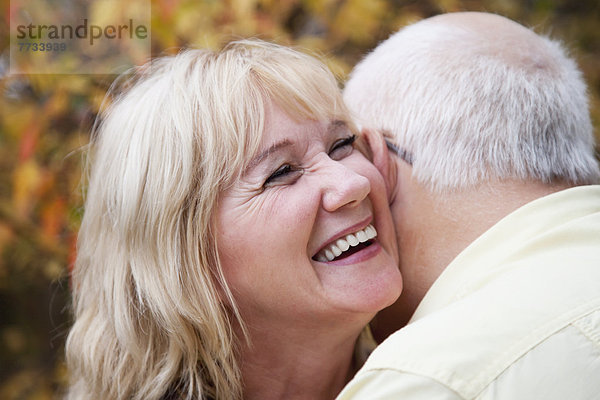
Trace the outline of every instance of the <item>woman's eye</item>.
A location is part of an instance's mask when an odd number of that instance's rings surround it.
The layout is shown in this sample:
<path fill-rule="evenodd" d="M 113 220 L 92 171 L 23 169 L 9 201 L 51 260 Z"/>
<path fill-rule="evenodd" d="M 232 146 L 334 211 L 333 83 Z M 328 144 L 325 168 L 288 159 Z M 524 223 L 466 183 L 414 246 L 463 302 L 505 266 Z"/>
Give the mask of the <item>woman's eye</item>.
<path fill-rule="evenodd" d="M 285 164 L 281 166 L 266 179 L 263 185 L 263 187 L 279 183 L 287 183 L 291 184 L 298 178 L 302 171 L 288 164 Z"/>
<path fill-rule="evenodd" d="M 346 138 L 336 141 L 329 152 L 329 156 L 334 160 L 340 160 L 350 155 L 354 149 L 353 145 L 356 139 L 356 135 L 353 135 Z"/>

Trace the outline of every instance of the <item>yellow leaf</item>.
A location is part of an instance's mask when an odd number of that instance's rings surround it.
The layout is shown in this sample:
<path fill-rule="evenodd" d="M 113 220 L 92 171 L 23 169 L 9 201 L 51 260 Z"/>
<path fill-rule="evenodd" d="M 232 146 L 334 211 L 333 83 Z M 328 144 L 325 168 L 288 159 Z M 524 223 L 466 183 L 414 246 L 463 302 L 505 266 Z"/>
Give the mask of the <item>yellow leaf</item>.
<path fill-rule="evenodd" d="M 436 0 L 435 2 L 440 9 L 444 12 L 452 12 L 461 11 L 461 2 L 457 0 Z"/>
<path fill-rule="evenodd" d="M 337 37 L 342 40 L 349 39 L 357 43 L 368 43 L 380 25 L 381 20 L 387 11 L 387 3 L 381 0 L 364 1 L 360 0 L 349 0 L 343 4 L 333 22 L 332 28 Z"/>
<path fill-rule="evenodd" d="M 39 166 L 32 158 L 17 166 L 13 174 L 13 194 L 12 198 L 15 211 L 19 217 L 24 218 L 29 214 L 34 203 L 34 197 L 38 188 L 42 180 L 42 175 Z"/>

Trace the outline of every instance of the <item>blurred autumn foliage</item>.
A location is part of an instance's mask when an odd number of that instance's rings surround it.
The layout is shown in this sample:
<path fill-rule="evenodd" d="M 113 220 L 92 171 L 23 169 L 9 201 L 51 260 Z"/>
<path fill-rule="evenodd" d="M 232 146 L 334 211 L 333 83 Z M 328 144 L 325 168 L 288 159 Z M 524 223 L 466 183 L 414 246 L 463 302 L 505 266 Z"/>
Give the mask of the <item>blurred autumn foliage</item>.
<path fill-rule="evenodd" d="M 87 143 L 90 129 L 104 95 L 114 76 L 82 75 L 47 75 L 7 76 L 8 60 L 9 0 L 0 0 L 2 15 L 0 22 L 0 366 L 0 399 L 47 399 L 59 397 L 68 376 L 63 361 L 64 340 L 70 323 L 68 274 L 74 258 L 76 235 L 82 212 L 82 148 Z M 392 0 L 148 0 L 151 5 L 152 55 L 171 53 L 182 47 L 218 47 L 231 39 L 252 36 L 309 49 L 322 54 L 342 82 L 356 62 L 379 42 L 404 25 L 439 13 L 465 10 L 496 12 L 564 41 L 578 60 L 589 86 L 594 124 L 598 134 L 600 123 L 600 3 L 596 0 L 480 0 L 426 0 L 420 1 Z"/>

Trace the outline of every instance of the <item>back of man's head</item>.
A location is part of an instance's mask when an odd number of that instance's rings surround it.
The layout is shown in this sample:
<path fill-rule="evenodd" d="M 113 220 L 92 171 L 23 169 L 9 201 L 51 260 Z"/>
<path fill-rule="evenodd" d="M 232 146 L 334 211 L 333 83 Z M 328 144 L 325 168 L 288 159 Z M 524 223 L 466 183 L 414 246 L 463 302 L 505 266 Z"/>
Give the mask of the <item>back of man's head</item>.
<path fill-rule="evenodd" d="M 589 115 L 586 88 L 575 62 L 568 57 L 559 43 L 538 35 L 518 24 L 498 15 L 479 13 L 457 13 L 442 15 L 425 20 L 403 29 L 381 44 L 355 68 L 345 89 L 344 98 L 363 125 L 390 131 L 396 143 L 414 155 L 413 177 L 432 189 L 462 188 L 487 181 L 508 179 L 549 183 L 559 182 L 574 185 L 597 183 L 600 178 L 600 169 L 594 155 L 594 137 Z"/>

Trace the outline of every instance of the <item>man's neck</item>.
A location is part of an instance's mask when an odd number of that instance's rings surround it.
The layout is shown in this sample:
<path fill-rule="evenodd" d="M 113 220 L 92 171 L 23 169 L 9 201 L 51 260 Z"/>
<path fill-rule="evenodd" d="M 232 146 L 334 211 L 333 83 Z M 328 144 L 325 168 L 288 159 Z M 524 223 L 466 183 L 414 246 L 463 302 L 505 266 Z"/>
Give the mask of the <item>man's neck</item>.
<path fill-rule="evenodd" d="M 376 340 L 380 341 L 406 324 L 431 286 L 444 270 L 463 250 L 500 220 L 522 206 L 536 199 L 570 187 L 565 184 L 545 184 L 537 182 L 506 181 L 483 184 L 475 187 L 447 193 L 433 193 L 410 178 L 396 201 L 400 201 L 399 209 L 402 214 L 397 218 L 400 249 L 400 268 L 402 272 L 404 283 L 403 293 L 396 303 L 379 313 L 372 323 L 372 329 Z"/>

